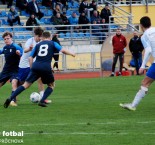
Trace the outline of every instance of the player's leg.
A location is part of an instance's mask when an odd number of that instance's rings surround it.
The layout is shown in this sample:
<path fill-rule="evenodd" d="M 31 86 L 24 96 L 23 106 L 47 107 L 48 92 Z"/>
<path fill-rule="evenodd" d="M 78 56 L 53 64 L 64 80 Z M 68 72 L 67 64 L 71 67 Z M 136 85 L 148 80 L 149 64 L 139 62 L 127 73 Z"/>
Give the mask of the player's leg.
<path fill-rule="evenodd" d="M 145 78 L 143 79 L 140 89 L 135 96 L 133 101 L 131 102 L 133 103 L 125 104 L 120 104 L 120 106 L 126 109 L 131 110 L 136 110 L 137 105 L 139 104 L 142 99 L 147 94 L 149 86 L 154 82 L 155 78 L 155 63 L 153 63 L 147 73 Z"/>
<path fill-rule="evenodd" d="M 119 58 L 120 66 L 119 71 L 119 75 L 122 75 L 122 71 L 124 59 L 124 54 L 119 54 Z"/>
<path fill-rule="evenodd" d="M 48 86 L 45 91 L 43 96 L 38 105 L 44 107 L 46 107 L 46 105 L 45 101 L 49 95 L 53 92 L 54 86 L 55 88 L 54 77 L 52 71 L 48 72 L 50 71 L 48 71 L 46 72 L 41 75 L 41 79 L 43 83 L 48 85 Z"/>
<path fill-rule="evenodd" d="M 48 86 L 45 91 L 43 96 L 38 105 L 43 107 L 47 107 L 45 101 L 51 93 L 52 93 L 55 86 L 55 83 L 53 82 L 51 83 L 49 83 Z"/>
<path fill-rule="evenodd" d="M 31 70 L 24 84 L 23 85 L 18 87 L 15 91 L 10 97 L 10 98 L 7 99 L 4 104 L 4 108 L 8 108 L 9 105 L 12 100 L 16 98 L 17 94 L 18 95 L 26 89 L 30 87 L 32 83 L 38 79 L 39 77 L 40 76 L 36 73 L 32 71 Z"/>
<path fill-rule="evenodd" d="M 112 67 L 112 72 L 110 76 L 114 76 L 115 72 L 115 67 L 117 62 L 118 56 L 118 54 L 114 54 Z"/>

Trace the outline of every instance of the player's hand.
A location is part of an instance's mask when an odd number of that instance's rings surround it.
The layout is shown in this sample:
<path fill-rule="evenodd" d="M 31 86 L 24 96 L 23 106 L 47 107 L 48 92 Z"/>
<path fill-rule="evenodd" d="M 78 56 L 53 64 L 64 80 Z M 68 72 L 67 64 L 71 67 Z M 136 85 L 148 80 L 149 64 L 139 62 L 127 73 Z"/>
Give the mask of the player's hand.
<path fill-rule="evenodd" d="M 20 56 L 20 51 L 18 50 L 16 50 L 16 54 Z"/>
<path fill-rule="evenodd" d="M 144 68 L 140 68 L 139 70 L 139 74 L 142 75 L 143 74 L 145 69 Z"/>
<path fill-rule="evenodd" d="M 29 48 L 30 50 L 30 52 L 33 48 L 34 47 L 32 43 Z"/>

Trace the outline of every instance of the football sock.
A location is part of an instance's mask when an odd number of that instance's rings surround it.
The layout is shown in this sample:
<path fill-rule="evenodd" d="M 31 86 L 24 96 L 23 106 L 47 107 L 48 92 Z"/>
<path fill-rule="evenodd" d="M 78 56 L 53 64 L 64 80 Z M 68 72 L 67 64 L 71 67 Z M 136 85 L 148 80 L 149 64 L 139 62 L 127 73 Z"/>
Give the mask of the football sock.
<path fill-rule="evenodd" d="M 16 102 L 16 98 L 14 98 L 13 101 Z M 13 90 L 11 93 L 11 96 L 14 92 Z"/>
<path fill-rule="evenodd" d="M 141 88 L 137 93 L 132 103 L 132 107 L 136 107 L 140 102 L 142 99 L 142 97 L 143 99 L 146 94 L 148 90 L 148 88 L 141 86 Z"/>
<path fill-rule="evenodd" d="M 14 100 L 16 97 L 18 95 L 23 91 L 26 89 L 22 86 L 19 86 L 10 97 L 11 100 Z"/>
<path fill-rule="evenodd" d="M 46 100 L 49 95 L 53 92 L 53 89 L 49 87 L 47 87 L 45 91 L 41 100 L 40 101 L 40 102 L 44 102 L 44 100 Z"/>

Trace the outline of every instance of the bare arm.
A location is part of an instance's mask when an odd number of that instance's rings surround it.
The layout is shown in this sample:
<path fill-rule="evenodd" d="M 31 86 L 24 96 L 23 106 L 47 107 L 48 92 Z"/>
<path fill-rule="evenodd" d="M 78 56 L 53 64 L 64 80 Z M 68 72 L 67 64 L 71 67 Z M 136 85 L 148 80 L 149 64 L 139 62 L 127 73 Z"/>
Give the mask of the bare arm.
<path fill-rule="evenodd" d="M 73 57 L 75 57 L 75 54 L 66 49 L 62 48 L 60 52 L 65 53 L 63 54 L 69 55 Z"/>
<path fill-rule="evenodd" d="M 33 59 L 33 57 L 29 57 L 29 59 L 30 69 L 32 67 Z"/>

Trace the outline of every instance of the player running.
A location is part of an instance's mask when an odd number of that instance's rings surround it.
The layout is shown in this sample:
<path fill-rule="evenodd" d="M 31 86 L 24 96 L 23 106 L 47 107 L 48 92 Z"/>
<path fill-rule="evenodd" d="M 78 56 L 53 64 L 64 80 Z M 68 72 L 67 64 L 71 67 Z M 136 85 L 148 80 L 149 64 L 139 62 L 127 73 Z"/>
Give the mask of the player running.
<path fill-rule="evenodd" d="M 137 106 L 147 93 L 148 91 L 149 86 L 154 82 L 155 78 L 155 27 L 151 27 L 151 21 L 149 17 L 147 16 L 145 16 L 140 19 L 140 24 L 141 28 L 144 32 L 144 33 L 141 38 L 143 46 L 144 46 L 145 52 L 143 62 L 139 70 L 139 74 L 143 74 L 143 73 L 145 69 L 146 64 L 148 61 L 151 55 L 154 57 L 154 61 L 147 72 L 145 77 L 142 81 L 140 89 L 137 93 L 132 103 L 126 104 L 120 104 L 121 107 L 125 109 L 132 110 L 130 111 L 135 111 Z"/>
<path fill-rule="evenodd" d="M 55 86 L 54 81 L 54 77 L 52 72 L 51 65 L 52 58 L 54 54 L 54 47 L 63 53 L 75 57 L 75 54 L 71 52 L 66 49 L 62 48 L 58 43 L 51 41 L 51 36 L 50 32 L 43 32 L 42 37 L 42 39 L 43 41 L 36 45 L 32 52 L 31 51 L 30 64 L 32 64 L 30 73 L 29 74 L 25 82 L 22 86 L 18 87 L 16 91 L 5 101 L 4 106 L 6 108 L 8 107 L 11 101 L 12 100 L 18 95 L 26 89 L 31 86 L 33 82 L 34 82 L 39 78 L 41 77 L 42 82 L 48 86 L 45 91 L 43 96 L 38 105 L 42 107 L 47 107 L 46 103 L 44 102 L 51 93 L 52 93 Z M 36 59 L 34 63 L 33 62 L 33 58 L 35 58 L 36 56 Z"/>
<path fill-rule="evenodd" d="M 10 78 L 10 81 L 12 85 L 12 94 L 16 89 L 17 87 L 16 82 L 17 80 L 16 79 L 18 72 L 18 67 L 20 59 L 20 57 L 21 57 L 23 53 L 23 49 L 18 45 L 14 43 L 13 42 L 12 37 L 13 37 L 12 33 L 8 32 L 5 32 L 2 36 L 2 37 L 4 40 L 5 45 L 2 49 L 1 51 L 0 49 L 0 54 L 4 54 L 5 59 L 5 63 L 2 71 L 0 74 L 0 89 Z"/>

